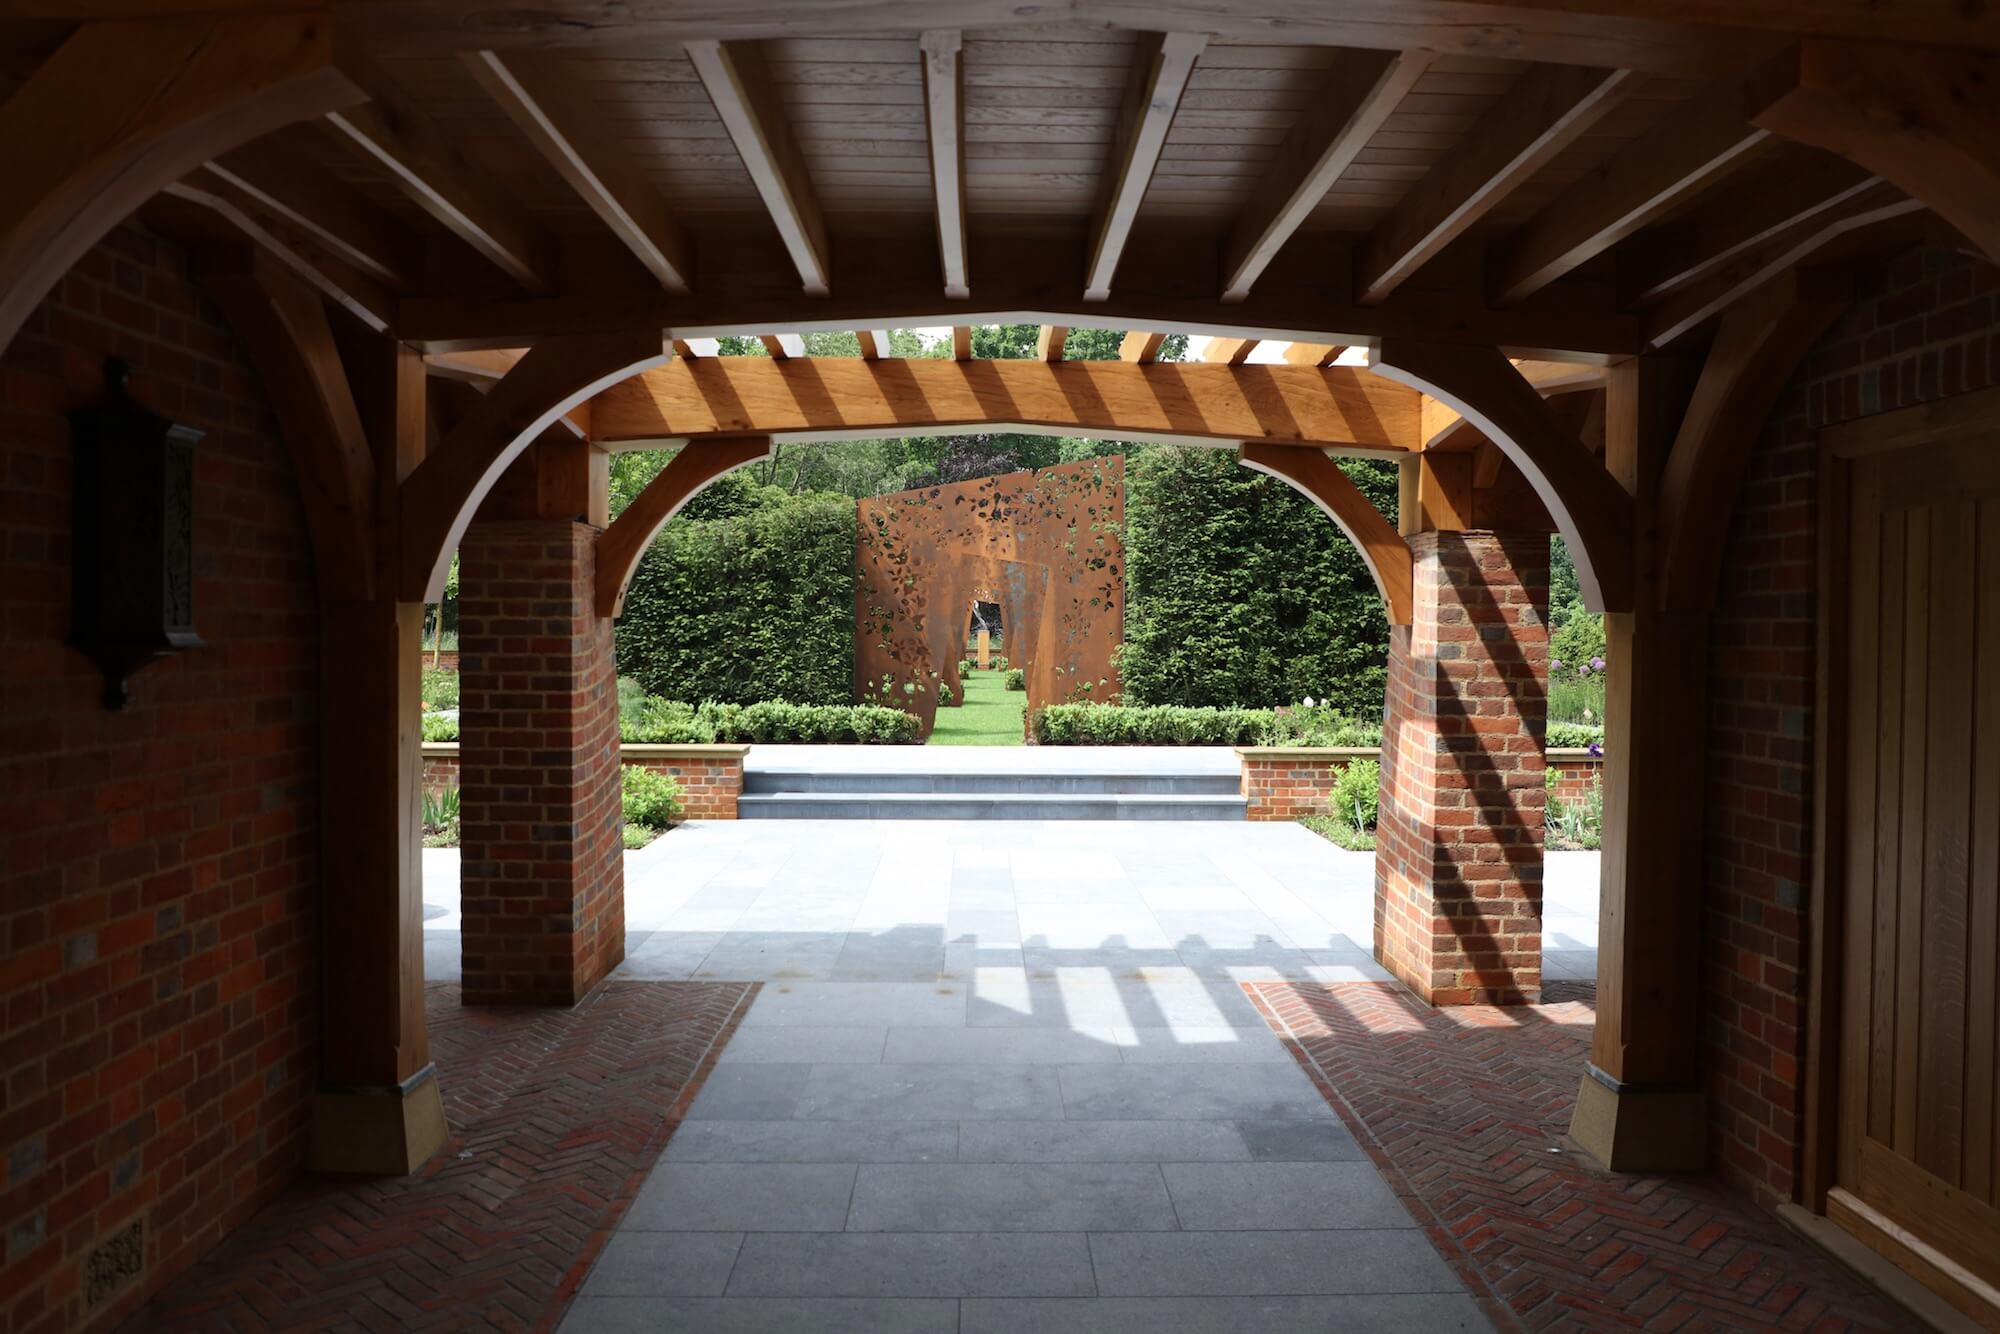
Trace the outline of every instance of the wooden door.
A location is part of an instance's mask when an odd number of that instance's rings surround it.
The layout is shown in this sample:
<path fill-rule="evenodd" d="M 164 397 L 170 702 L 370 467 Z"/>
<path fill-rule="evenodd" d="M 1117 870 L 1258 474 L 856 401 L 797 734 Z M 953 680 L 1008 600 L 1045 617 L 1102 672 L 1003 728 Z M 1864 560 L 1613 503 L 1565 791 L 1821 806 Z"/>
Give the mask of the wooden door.
<path fill-rule="evenodd" d="M 1996 970 L 2000 970 L 2000 495 L 2000 424 L 1958 431 L 1918 447 L 1864 453 L 1849 462 L 1846 514 L 1847 612 L 1841 652 L 1846 699 L 1844 806 L 1827 811 L 1845 824 L 1838 1116 L 1830 1216 L 1989 1322 L 2000 1310 L 2000 1249 L 2000 1063 L 1996 1059 Z"/>

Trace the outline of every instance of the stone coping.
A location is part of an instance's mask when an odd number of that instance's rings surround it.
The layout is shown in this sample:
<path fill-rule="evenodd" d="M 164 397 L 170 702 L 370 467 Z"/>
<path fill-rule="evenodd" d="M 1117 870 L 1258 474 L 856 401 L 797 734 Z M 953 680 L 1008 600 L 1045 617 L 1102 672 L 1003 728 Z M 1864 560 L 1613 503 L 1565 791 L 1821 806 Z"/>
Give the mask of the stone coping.
<path fill-rule="evenodd" d="M 1326 760 L 1372 758 L 1380 756 L 1380 747 L 1297 747 L 1275 746 L 1240 746 L 1234 748 L 1237 755 L 1246 760 L 1284 761 L 1289 760 Z M 1550 748 L 1545 751 L 1546 758 L 1569 762 L 1602 763 L 1603 756 L 1593 754 L 1586 748 Z"/>
<path fill-rule="evenodd" d="M 747 754 L 752 747 L 749 743 L 689 744 L 640 743 L 622 743 L 621 755 L 629 759 L 654 760 L 720 758 L 739 758 Z M 422 754 L 440 756 L 457 755 L 460 743 L 454 742 L 422 742 L 421 747 Z"/>

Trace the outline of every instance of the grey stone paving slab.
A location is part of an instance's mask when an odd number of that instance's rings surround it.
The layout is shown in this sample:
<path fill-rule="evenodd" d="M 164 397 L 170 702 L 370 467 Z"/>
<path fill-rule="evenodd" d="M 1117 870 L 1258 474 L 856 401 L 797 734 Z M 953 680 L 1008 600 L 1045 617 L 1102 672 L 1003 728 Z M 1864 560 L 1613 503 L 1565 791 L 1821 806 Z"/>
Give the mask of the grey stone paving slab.
<path fill-rule="evenodd" d="M 1259 1161 L 1294 1162 L 1315 1161 L 1362 1161 L 1368 1157 L 1344 1125 L 1337 1118 L 1312 1121 L 1244 1121 L 1235 1123 L 1235 1127 L 1251 1159 Z"/>
<path fill-rule="evenodd" d="M 1265 1062 L 1233 1064 L 1082 1066 L 1059 1067 L 1065 1118 L 1072 1120 L 1196 1119 L 1201 1120 L 1306 1120 L 1331 1118 L 1333 1114 L 1312 1084 L 1294 1065 Z"/>
<path fill-rule="evenodd" d="M 882 1296 L 905 1297 L 1024 1296 L 1062 1297 L 1096 1295 L 1090 1249 L 1084 1233 L 848 1233 L 838 1234 L 751 1234 L 729 1275 L 730 1296 Z"/>
<path fill-rule="evenodd" d="M 773 1120 L 793 1117 L 812 1071 L 807 1064 L 769 1064 L 750 1062 L 725 1064 L 717 1062 L 687 1112 L 688 1120 L 721 1119 Z"/>
<path fill-rule="evenodd" d="M 579 1294 L 585 1297 L 645 1296 L 658 1297 L 722 1296 L 744 1236 L 736 1232 L 696 1232 L 674 1233 L 621 1229 L 609 1240 Z"/>
<path fill-rule="evenodd" d="M 1410 1228 L 1393 1230 L 1130 1233 L 1093 1232 L 1090 1241 L 1099 1295 L 1111 1296 L 1327 1295 L 1353 1293 L 1460 1293 L 1463 1287 L 1422 1231 Z"/>
<path fill-rule="evenodd" d="M 1040 966 L 1011 973 L 1006 969 L 984 970 L 975 978 L 966 1022 L 975 1027 L 1202 1027 L 1226 1026 L 1268 1028 L 1240 987 L 1229 981 L 1204 981 L 1187 974 L 1166 980 L 1147 972 L 1118 971 L 1101 967 L 1064 969 Z"/>
<path fill-rule="evenodd" d="M 861 1165 L 855 1184 L 848 1231 L 930 1232 L 1128 1230 L 1171 1230 L 1176 1226 L 1174 1212 L 1157 1167 L 1150 1164 L 1066 1163 L 1054 1164 Z"/>
<path fill-rule="evenodd" d="M 614 974 L 617 978 L 635 980 L 683 980 L 688 978 L 722 939 L 723 932 L 693 932 L 662 929 L 650 932 L 636 948 L 632 947 L 628 932 L 628 951 L 624 961 Z"/>
<path fill-rule="evenodd" d="M 1224 1122 L 1183 1121 L 1028 1122 L 966 1122 L 959 1128 L 958 1159 L 962 1162 L 1096 1162 L 1245 1161 L 1253 1155 L 1238 1127 Z"/>
<path fill-rule="evenodd" d="M 1129 1040 L 1121 1039 L 1120 1056 L 1125 1063 L 1147 1064 L 1243 1063 L 1250 1062 L 1291 1062 L 1293 1058 L 1280 1039 L 1267 1028 L 1186 1026 L 1181 1028 L 1147 1027 L 1134 1029 Z"/>
<path fill-rule="evenodd" d="M 1067 1029 L 1002 1028 L 890 1028 L 882 1058 L 885 1063 L 953 1063 L 993 1065 L 1116 1064 L 1121 1061 L 1121 1047 L 1115 1042 Z"/>
<path fill-rule="evenodd" d="M 666 1160 L 720 1162 L 811 1162 L 834 1163 L 900 1162 L 950 1162 L 957 1156 L 960 1128 L 955 1122 L 866 1123 L 784 1120 L 690 1120 L 676 1129 L 663 1156 Z"/>
<path fill-rule="evenodd" d="M 619 1232 L 636 1231 L 839 1231 L 844 1225 L 857 1168 L 852 1164 L 698 1163 L 671 1161 L 658 1164 L 636 1197 Z"/>
<path fill-rule="evenodd" d="M 766 985 L 745 1016 L 744 1028 L 773 1024 L 816 1026 L 874 1025 L 907 1027 L 935 1025 L 956 1026 L 966 1023 L 966 989 L 962 984 L 844 982 Z"/>
<path fill-rule="evenodd" d="M 981 1299 L 962 1302 L 958 1334 L 1190 1334 L 1438 1334 L 1491 1329 L 1470 1296 L 1415 1295 L 1409 1296 L 1024 1299 Z"/>
<path fill-rule="evenodd" d="M 904 1299 L 701 1299 L 591 1298 L 574 1301 L 561 1327 L 561 1334 L 955 1334 L 958 1328 L 958 1303 L 950 1300 Z"/>
<path fill-rule="evenodd" d="M 740 1030 L 729 1039 L 717 1059 L 718 1064 L 763 1063 L 880 1063 L 887 1030 L 878 1026 L 817 1027 L 771 1025 Z"/>
<path fill-rule="evenodd" d="M 795 1113 L 801 1118 L 842 1121 L 915 1121 L 1005 1119 L 1061 1119 L 1065 1110 L 1056 1067 L 903 1064 L 871 1066 L 815 1065 Z"/>
<path fill-rule="evenodd" d="M 1293 1229 L 1414 1228 L 1418 1225 L 1390 1190 L 1371 1161 L 1342 1162 L 1168 1163 L 1161 1165 L 1183 1227 L 1191 1231 L 1253 1229 Z"/>

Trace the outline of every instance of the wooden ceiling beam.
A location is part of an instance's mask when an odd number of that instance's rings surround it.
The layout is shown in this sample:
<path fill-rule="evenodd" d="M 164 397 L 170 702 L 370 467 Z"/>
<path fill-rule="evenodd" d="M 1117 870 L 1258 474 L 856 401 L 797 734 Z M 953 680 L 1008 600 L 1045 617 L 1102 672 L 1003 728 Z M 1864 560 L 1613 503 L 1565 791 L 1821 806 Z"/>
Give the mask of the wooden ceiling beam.
<path fill-rule="evenodd" d="M 377 72 L 367 76 L 372 102 L 328 114 L 325 121 L 335 138 L 387 172 L 397 187 L 414 203 L 531 293 L 546 294 L 554 288 L 547 266 L 551 246 L 541 228 L 513 198 L 496 188 L 487 176 L 464 159 L 449 136 L 390 90 Z"/>
<path fill-rule="evenodd" d="M 1759 70 L 1746 95 L 1755 123 L 1790 139 L 1838 154 L 1921 200 L 1982 249 L 1989 260 L 2000 262 L 2000 57 L 1962 51 L 1932 50 L 1901 45 L 1809 40 Z"/>
<path fill-rule="evenodd" d="M 420 263 L 416 239 L 356 189 L 272 141 L 248 144 L 209 162 L 206 169 L 273 214 L 311 234 L 333 254 L 382 283 L 405 289 L 416 284 Z"/>
<path fill-rule="evenodd" d="M 1120 359 L 1126 362 L 1138 364 L 1150 364 L 1156 362 L 1166 336 L 1161 332 L 1134 330 L 1126 333 L 1120 345 Z"/>
<path fill-rule="evenodd" d="M 1367 305 L 1385 301 L 1400 285 L 1624 100 L 1640 80 L 1629 69 L 1591 70 L 1568 68 L 1535 68 L 1522 75 L 1486 117 L 1456 143 L 1373 229 L 1360 261 L 1356 285 L 1357 298 Z"/>
<path fill-rule="evenodd" d="M 871 362 L 852 357 L 808 358 L 777 362 L 761 357 L 724 357 L 669 364 L 605 389 L 592 401 L 594 438 L 601 443 L 746 434 L 821 435 L 869 432 L 932 434 L 958 427 L 1017 425 L 1085 434 L 1342 446 L 1388 454 L 1417 448 L 1420 394 L 1356 369 L 1160 362 L 999 360 L 962 362 L 933 357 Z"/>
<path fill-rule="evenodd" d="M 678 220 L 592 106 L 588 90 L 575 82 L 553 58 L 526 53 L 482 51 L 463 56 L 463 63 L 498 106 L 582 200 L 668 292 L 686 293 L 690 268 L 689 241 Z"/>
<path fill-rule="evenodd" d="M 1745 121 L 1739 97 L 1733 92 L 1670 115 L 1662 124 L 1619 151 L 1609 162 L 1568 188 L 1500 246 L 1496 260 L 1495 300 L 1504 303 L 1525 299 L 1711 187 L 1765 149 L 1772 139 L 1769 131 Z"/>
<path fill-rule="evenodd" d="M 1165 139 L 1207 37 L 1197 33 L 1148 33 L 1138 42 L 1109 163 L 1104 170 L 1086 262 L 1084 300 L 1101 302 L 1109 297 L 1113 278 L 1164 145 Z"/>
<path fill-rule="evenodd" d="M 1513 363 L 1515 371 L 1547 400 L 1584 391 L 1599 390 L 1606 386 L 1608 371 L 1603 367 L 1566 363 L 1520 360 Z M 1464 448 L 1484 438 L 1478 427 L 1468 422 L 1449 403 L 1427 396 L 1422 403 L 1422 448 L 1426 451 Z"/>
<path fill-rule="evenodd" d="M 962 35 L 957 29 L 925 31 L 920 40 L 930 167 L 945 296 L 953 300 L 970 297 L 964 159 L 965 128 Z"/>
<path fill-rule="evenodd" d="M 762 51 L 758 43 L 699 40 L 686 42 L 684 47 L 783 241 L 808 295 L 825 296 L 830 290 L 829 246 L 823 217 L 804 161 Z"/>
<path fill-rule="evenodd" d="M 1375 135 L 1434 60 L 1431 52 L 1382 52 L 1343 50 L 1337 54 L 1304 112 L 1288 134 L 1236 220 L 1224 251 L 1222 301 L 1242 301 L 1263 271 Z"/>
<path fill-rule="evenodd" d="M 1261 341 L 1253 338 L 1219 338 L 1211 337 L 1203 349 L 1202 360 L 1206 362 L 1233 365 L 1243 365 Z"/>
<path fill-rule="evenodd" d="M 1063 326 L 1041 325 L 1038 333 L 1036 351 L 1037 358 L 1044 362 L 1059 362 L 1063 360 L 1069 329 Z"/>
<path fill-rule="evenodd" d="M 423 358 L 426 372 L 429 376 L 472 386 L 482 393 L 490 389 L 515 367 L 526 354 L 526 349 L 495 349 L 427 354 Z M 589 403 L 584 402 L 568 410 L 561 419 L 562 426 L 573 438 L 588 439 L 590 424 Z"/>

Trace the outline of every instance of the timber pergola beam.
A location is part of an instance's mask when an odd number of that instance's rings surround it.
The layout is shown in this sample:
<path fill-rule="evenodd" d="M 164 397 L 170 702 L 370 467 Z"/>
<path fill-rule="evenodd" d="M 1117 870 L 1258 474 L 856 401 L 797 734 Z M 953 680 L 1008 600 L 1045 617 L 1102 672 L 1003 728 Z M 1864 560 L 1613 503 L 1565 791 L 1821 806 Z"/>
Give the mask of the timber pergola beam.
<path fill-rule="evenodd" d="M 331 253 L 378 281 L 395 288 L 411 288 L 419 275 L 420 258 L 416 238 L 355 189 L 327 171 L 316 169 L 273 140 L 250 144 L 207 162 L 207 171 L 230 184 L 270 212 L 310 234 Z"/>
<path fill-rule="evenodd" d="M 1101 302 L 1110 296 L 1112 283 L 1180 101 L 1207 39 L 1198 33 L 1148 33 L 1138 42 L 1109 165 L 1104 175 L 1087 257 L 1084 300 Z"/>
<path fill-rule="evenodd" d="M 774 446 L 768 435 L 704 441 L 684 446 L 629 504 L 604 532 L 597 543 L 595 595 L 597 614 L 608 619 L 622 614 L 627 588 L 648 546 L 667 522 L 705 486 L 735 469 L 771 456 Z"/>
<path fill-rule="evenodd" d="M 1420 429 L 1419 393 L 1356 368 L 1098 361 L 800 358 L 779 362 L 760 357 L 722 357 L 662 366 L 609 387 L 592 399 L 592 438 L 599 443 L 737 435 L 930 434 L 957 428 L 1009 424 L 1096 435 L 1125 435 L 1330 446 L 1390 453 L 1417 449 Z"/>
<path fill-rule="evenodd" d="M 1239 449 L 1239 461 L 1246 467 L 1286 481 L 1309 499 L 1339 525 L 1363 559 L 1383 599 L 1389 624 L 1409 626 L 1413 617 L 1413 556 L 1406 540 L 1327 453 L 1247 442 Z"/>
<path fill-rule="evenodd" d="M 961 32 L 957 30 L 926 31 L 920 39 L 929 157 L 945 297 L 958 300 L 970 297 L 965 182 L 965 106 Z"/>

